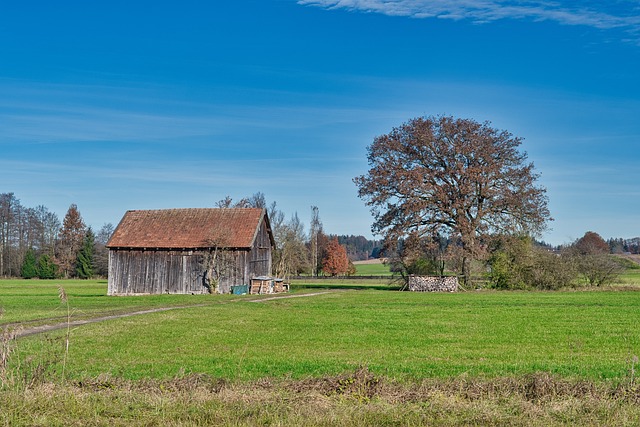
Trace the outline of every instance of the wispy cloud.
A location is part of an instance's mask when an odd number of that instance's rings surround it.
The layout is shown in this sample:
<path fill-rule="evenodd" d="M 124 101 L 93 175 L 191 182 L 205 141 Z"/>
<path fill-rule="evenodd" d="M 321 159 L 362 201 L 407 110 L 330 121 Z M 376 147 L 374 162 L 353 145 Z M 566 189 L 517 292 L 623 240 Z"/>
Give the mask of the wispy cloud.
<path fill-rule="evenodd" d="M 230 135 L 263 132 L 301 132 L 306 129 L 357 121 L 370 109 L 359 105 L 336 108 L 319 105 L 298 104 L 297 94 L 277 93 L 273 95 L 283 101 L 278 105 L 263 105 L 246 102 L 230 103 L 213 100 L 208 102 L 187 101 L 174 96 L 175 88 L 168 88 L 160 95 L 153 92 L 125 87 L 98 87 L 78 85 L 32 84 L 27 88 L 23 82 L 4 82 L 0 79 L 0 91 L 4 96 L 0 101 L 0 120 L 3 124 L 0 134 L 0 144 L 123 141 L 138 143 L 199 139 L 216 140 L 226 140 Z"/>
<path fill-rule="evenodd" d="M 297 4 L 322 7 L 329 9 L 344 9 L 383 14 L 391 16 L 405 16 L 417 18 L 439 18 L 457 20 L 469 20 L 476 23 L 486 23 L 504 19 L 512 19 L 538 21 L 551 21 L 566 25 L 579 25 L 602 29 L 620 28 L 635 34 L 640 34 L 640 8 L 637 0 L 622 0 L 606 2 L 590 0 L 577 3 L 556 1 L 474 0 L 449 1 L 445 0 L 298 0 Z"/>

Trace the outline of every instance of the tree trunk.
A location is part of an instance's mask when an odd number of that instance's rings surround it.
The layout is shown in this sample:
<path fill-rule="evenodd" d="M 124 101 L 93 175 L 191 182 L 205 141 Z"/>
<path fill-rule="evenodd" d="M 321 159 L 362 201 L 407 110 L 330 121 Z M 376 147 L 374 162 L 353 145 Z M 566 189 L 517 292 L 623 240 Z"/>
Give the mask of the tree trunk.
<path fill-rule="evenodd" d="M 467 255 L 463 255 L 462 260 L 462 277 L 463 285 L 466 289 L 467 286 L 470 282 L 470 259 Z"/>

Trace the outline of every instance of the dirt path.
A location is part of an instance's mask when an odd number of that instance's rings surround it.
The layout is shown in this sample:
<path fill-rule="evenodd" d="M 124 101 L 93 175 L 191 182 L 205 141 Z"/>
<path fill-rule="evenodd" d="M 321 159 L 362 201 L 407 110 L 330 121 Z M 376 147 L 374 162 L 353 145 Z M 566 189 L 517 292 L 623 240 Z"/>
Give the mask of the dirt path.
<path fill-rule="evenodd" d="M 81 320 L 77 320 L 73 321 L 48 325 L 44 325 L 22 329 L 16 329 L 15 338 L 19 338 L 23 337 L 70 327 L 75 327 L 93 323 L 122 318 L 171 310 L 205 306 L 207 304 L 199 304 L 197 305 L 171 307 L 165 307 L 111 315 Z"/>
<path fill-rule="evenodd" d="M 194 305 L 169 307 L 163 307 L 104 316 L 81 320 L 72 320 L 70 323 L 64 322 L 52 324 L 48 324 L 32 327 L 24 327 L 29 321 L 22 323 L 12 324 L 15 339 L 19 338 L 66 328 L 68 327 L 73 328 L 88 324 L 146 314 L 182 309 L 205 306 L 210 304 L 198 304 Z M 232 302 L 246 301 L 247 302 L 259 303 L 281 299 L 307 297 L 331 293 L 331 291 L 325 291 L 298 295 L 289 295 L 277 296 L 253 300 L 249 300 L 237 299 Z"/>

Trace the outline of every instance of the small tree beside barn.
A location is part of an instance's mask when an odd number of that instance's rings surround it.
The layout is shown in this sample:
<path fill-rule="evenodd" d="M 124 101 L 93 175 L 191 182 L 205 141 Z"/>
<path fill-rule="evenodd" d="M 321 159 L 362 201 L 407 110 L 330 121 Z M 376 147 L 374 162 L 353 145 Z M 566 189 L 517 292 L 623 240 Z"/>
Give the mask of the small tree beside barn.
<path fill-rule="evenodd" d="M 126 213 L 107 244 L 109 252 L 109 274 L 108 295 L 169 293 L 176 294 L 230 293 L 232 286 L 248 286 L 252 278 L 270 276 L 272 267 L 272 252 L 275 244 L 266 210 L 257 208 L 203 208 L 197 209 L 135 210 Z"/>

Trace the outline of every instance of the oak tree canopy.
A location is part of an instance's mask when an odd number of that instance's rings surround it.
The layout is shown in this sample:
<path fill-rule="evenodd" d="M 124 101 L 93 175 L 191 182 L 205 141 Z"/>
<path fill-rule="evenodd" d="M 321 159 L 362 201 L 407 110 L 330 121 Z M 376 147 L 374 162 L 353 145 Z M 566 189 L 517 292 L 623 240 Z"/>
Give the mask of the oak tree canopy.
<path fill-rule="evenodd" d="M 376 137 L 368 149 L 368 163 L 370 168 L 367 174 L 354 178 L 360 196 L 371 209 L 375 221 L 372 227 L 374 233 L 383 235 L 388 242 L 410 237 L 425 238 L 438 235 L 447 236 L 455 242 L 461 253 L 461 272 L 464 282 L 468 281 L 470 261 L 478 254 L 483 236 L 505 232 L 535 235 L 544 230 L 550 217 L 546 189 L 538 185 L 533 163 L 527 162 L 527 153 L 519 151 L 522 139 L 506 131 L 492 128 L 489 122 L 479 123 L 471 119 L 463 119 L 446 116 L 413 118 L 387 134 Z"/>

